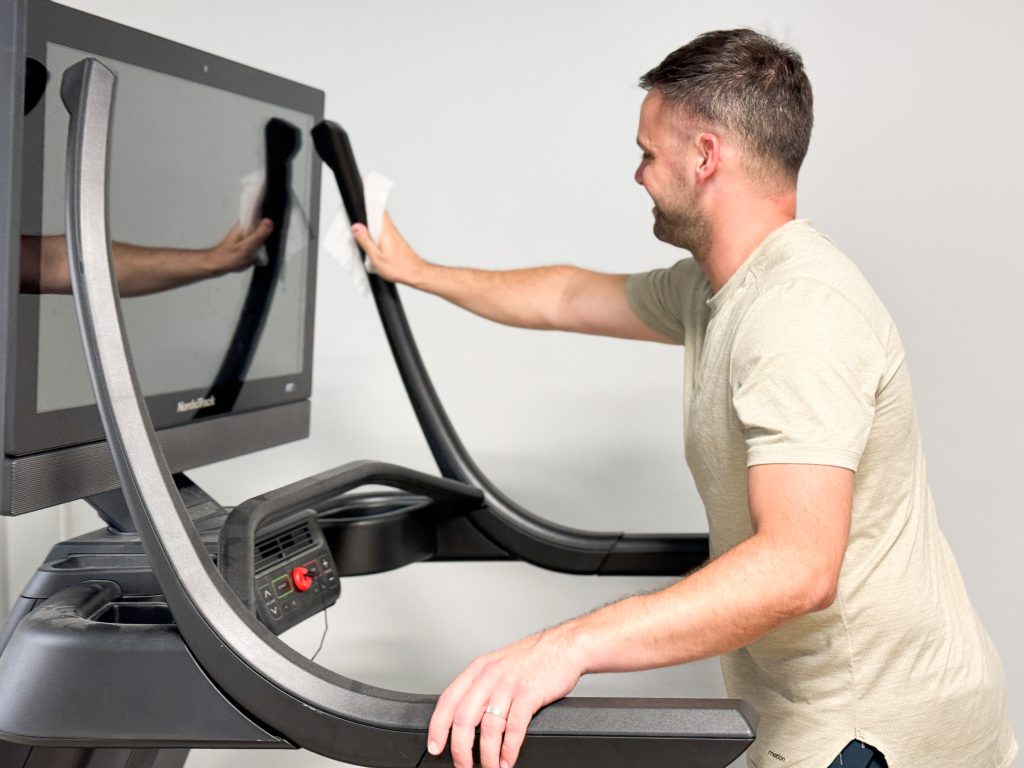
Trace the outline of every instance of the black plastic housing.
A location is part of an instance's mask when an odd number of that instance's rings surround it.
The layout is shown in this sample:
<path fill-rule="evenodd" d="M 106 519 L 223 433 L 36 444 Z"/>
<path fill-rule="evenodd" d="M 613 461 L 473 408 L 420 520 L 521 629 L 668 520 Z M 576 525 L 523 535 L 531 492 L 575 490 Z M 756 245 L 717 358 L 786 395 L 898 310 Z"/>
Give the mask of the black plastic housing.
<path fill-rule="evenodd" d="M 39 745 L 57 746 L 181 748 L 186 747 L 290 747 L 247 717 L 217 688 L 198 665 L 182 641 L 166 603 L 152 599 L 127 599 L 113 581 L 82 581 L 58 591 L 19 622 L 0 658 L 0 680 L 5 694 L 0 698 L 0 739 Z"/>

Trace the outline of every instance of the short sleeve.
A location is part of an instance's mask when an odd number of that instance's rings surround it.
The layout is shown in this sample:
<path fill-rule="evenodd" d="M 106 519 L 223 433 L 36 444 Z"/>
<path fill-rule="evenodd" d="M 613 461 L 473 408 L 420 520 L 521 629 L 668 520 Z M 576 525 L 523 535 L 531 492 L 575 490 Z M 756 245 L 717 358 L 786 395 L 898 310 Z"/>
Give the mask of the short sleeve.
<path fill-rule="evenodd" d="M 651 329 L 681 344 L 685 343 L 686 318 L 692 315 L 690 303 L 700 300 L 702 286 L 706 281 L 697 263 L 692 259 L 684 259 L 669 268 L 631 275 L 627 278 L 626 287 L 627 302 L 636 316 Z"/>
<path fill-rule="evenodd" d="M 730 380 L 734 409 L 742 425 L 747 449 L 747 466 L 775 463 L 795 463 L 840 466 L 856 471 L 873 423 L 876 396 L 884 378 L 885 351 L 868 321 L 848 299 L 831 287 L 813 280 L 797 280 L 770 289 L 756 299 L 744 317 L 732 351 Z"/>

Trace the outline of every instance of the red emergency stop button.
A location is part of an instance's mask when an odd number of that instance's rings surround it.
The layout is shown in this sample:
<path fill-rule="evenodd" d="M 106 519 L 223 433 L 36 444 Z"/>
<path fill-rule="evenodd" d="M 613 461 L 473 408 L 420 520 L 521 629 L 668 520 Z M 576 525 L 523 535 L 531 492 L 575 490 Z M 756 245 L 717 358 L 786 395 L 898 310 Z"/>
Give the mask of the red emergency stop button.
<path fill-rule="evenodd" d="M 291 574 L 291 578 L 296 590 L 302 592 L 309 590 L 313 582 L 313 578 L 309 573 L 308 569 L 304 566 L 299 566 L 292 569 Z"/>

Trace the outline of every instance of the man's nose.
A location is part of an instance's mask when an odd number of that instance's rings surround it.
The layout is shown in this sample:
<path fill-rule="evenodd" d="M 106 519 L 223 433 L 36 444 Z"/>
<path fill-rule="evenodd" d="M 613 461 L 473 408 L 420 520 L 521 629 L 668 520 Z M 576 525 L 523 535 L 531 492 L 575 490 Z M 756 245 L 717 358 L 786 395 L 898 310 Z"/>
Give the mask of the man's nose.
<path fill-rule="evenodd" d="M 634 179 L 637 184 L 643 186 L 642 174 L 644 166 L 642 161 L 638 166 L 634 174 Z"/>

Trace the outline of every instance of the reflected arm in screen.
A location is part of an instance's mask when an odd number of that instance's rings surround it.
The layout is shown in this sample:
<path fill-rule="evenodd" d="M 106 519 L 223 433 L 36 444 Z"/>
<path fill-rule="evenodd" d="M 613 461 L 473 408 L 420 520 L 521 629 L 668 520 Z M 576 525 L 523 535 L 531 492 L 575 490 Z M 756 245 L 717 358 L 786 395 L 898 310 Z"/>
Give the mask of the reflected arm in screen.
<path fill-rule="evenodd" d="M 119 293 L 125 297 L 147 295 L 235 272 L 244 271 L 257 262 L 261 247 L 274 229 L 270 219 L 263 219 L 250 233 L 244 234 L 239 224 L 234 224 L 221 241 L 206 249 L 182 249 L 140 246 L 116 242 L 112 243 L 112 252 Z M 24 234 L 21 239 L 22 254 L 21 273 L 21 293 L 64 294 L 71 292 L 66 240 L 63 235 L 30 236 Z"/>

